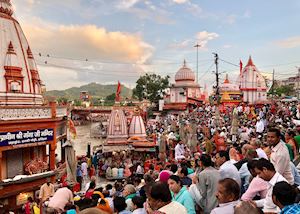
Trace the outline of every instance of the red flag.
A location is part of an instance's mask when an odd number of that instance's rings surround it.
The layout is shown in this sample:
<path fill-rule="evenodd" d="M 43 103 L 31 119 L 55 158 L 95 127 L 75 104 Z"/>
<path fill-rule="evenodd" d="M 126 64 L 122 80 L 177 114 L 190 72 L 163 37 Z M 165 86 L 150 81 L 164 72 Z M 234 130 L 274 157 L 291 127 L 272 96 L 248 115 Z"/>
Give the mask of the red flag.
<path fill-rule="evenodd" d="M 120 102 L 120 97 L 121 89 L 121 85 L 119 81 L 118 80 L 118 84 L 116 94 L 116 99 L 114 99 L 118 102 Z"/>
<path fill-rule="evenodd" d="M 240 61 L 240 76 L 242 74 L 243 64 L 241 60 Z"/>

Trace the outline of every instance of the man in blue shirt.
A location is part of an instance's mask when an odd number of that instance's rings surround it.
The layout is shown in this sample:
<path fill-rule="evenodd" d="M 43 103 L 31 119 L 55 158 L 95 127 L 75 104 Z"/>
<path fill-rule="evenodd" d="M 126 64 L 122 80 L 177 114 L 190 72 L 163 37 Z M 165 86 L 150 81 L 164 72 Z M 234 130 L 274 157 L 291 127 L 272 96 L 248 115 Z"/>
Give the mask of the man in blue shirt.
<path fill-rule="evenodd" d="M 286 182 L 285 181 L 281 181 L 281 182 L 276 183 L 274 187 L 273 188 L 272 197 L 273 203 L 277 205 L 281 210 L 280 214 L 296 214 L 300 213 L 300 204 L 296 204 L 295 201 L 297 193 L 296 192 L 295 188 Z"/>

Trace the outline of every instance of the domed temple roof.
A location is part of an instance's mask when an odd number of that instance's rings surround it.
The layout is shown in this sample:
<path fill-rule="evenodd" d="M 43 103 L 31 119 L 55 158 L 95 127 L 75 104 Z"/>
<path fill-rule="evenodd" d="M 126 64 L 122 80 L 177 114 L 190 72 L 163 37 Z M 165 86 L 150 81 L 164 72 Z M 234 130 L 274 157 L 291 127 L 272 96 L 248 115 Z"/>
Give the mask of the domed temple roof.
<path fill-rule="evenodd" d="M 137 136 L 138 137 L 146 137 L 146 131 L 143 119 L 142 118 L 138 109 L 135 109 L 135 112 L 133 116 L 130 124 L 129 133 L 129 137 Z"/>
<path fill-rule="evenodd" d="M 190 81 L 194 82 L 195 80 L 195 75 L 194 73 L 191 69 L 186 66 L 186 62 L 184 59 L 184 63 L 183 65 L 177 72 L 175 76 L 175 80 L 176 82 L 179 81 Z"/>
<path fill-rule="evenodd" d="M 29 45 L 20 25 L 17 20 L 12 17 L 13 11 L 10 0 L 0 0 L 0 24 L 1 28 L 0 35 L 1 42 L 0 43 L 0 67 L 3 69 L 0 69 L 0 105 L 43 105 L 42 89 L 42 85 L 34 58 Z"/>
<path fill-rule="evenodd" d="M 223 84 L 221 84 L 220 89 L 221 92 L 226 92 L 235 91 L 239 91 L 239 86 L 236 84 L 230 83 L 229 79 L 228 78 L 228 74 L 226 74 L 226 77 Z"/>
<path fill-rule="evenodd" d="M 184 60 L 183 66 L 179 69 L 175 75 L 175 85 L 181 87 L 190 86 L 195 87 L 195 86 L 199 87 L 195 80 L 195 74 L 186 64 L 186 60 Z"/>

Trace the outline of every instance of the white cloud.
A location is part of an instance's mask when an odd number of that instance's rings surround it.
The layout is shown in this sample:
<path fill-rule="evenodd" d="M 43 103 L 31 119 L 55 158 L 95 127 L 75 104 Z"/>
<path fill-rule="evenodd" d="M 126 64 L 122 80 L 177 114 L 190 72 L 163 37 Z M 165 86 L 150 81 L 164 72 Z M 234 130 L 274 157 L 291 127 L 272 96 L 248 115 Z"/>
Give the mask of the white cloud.
<path fill-rule="evenodd" d="M 179 42 L 176 42 L 176 41 L 168 46 L 173 49 L 180 49 L 178 50 L 182 49 L 180 50 L 184 49 L 188 49 L 192 47 L 192 43 L 191 45 L 192 41 L 189 39 Z"/>
<path fill-rule="evenodd" d="M 215 39 L 219 37 L 219 35 L 218 34 L 213 32 L 201 31 L 196 34 L 196 39 L 198 40 L 199 46 L 200 44 L 202 49 L 203 47 L 203 49 L 207 47 L 208 42 Z"/>
<path fill-rule="evenodd" d="M 275 44 L 282 48 L 291 48 L 300 47 L 300 36 L 294 36 L 296 37 L 291 37 L 281 40 L 275 41 Z"/>
<path fill-rule="evenodd" d="M 195 39 L 186 39 L 182 41 L 175 41 L 169 45 L 169 48 L 179 50 L 183 50 L 181 51 L 188 50 L 193 50 L 194 48 L 194 46 L 197 42 L 201 47 L 199 48 L 203 50 L 207 49 L 207 45 L 209 41 L 213 40 L 219 37 L 219 35 L 218 34 L 213 32 L 201 31 L 202 32 L 198 32 L 195 36 L 196 41 L 193 40 Z"/>
<path fill-rule="evenodd" d="M 117 8 L 122 9 L 128 9 L 132 7 L 140 1 L 138 0 L 122 0 L 118 2 L 116 6 Z"/>
<path fill-rule="evenodd" d="M 174 3 L 179 4 L 183 4 L 189 2 L 189 0 L 172 0 Z"/>
<path fill-rule="evenodd" d="M 187 7 L 187 11 L 194 15 L 194 16 L 203 18 L 207 16 L 203 13 L 203 12 L 202 8 L 198 5 L 191 2 L 188 2 Z"/>

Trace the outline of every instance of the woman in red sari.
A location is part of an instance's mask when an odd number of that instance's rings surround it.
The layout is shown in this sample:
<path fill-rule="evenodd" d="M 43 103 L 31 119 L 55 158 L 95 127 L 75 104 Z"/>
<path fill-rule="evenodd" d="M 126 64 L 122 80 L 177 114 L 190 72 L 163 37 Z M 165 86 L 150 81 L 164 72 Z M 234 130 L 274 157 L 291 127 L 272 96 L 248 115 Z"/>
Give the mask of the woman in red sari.
<path fill-rule="evenodd" d="M 216 130 L 213 137 L 212 141 L 215 143 L 217 153 L 218 152 L 224 150 L 226 150 L 225 139 L 222 137 L 220 135 L 218 130 Z"/>

